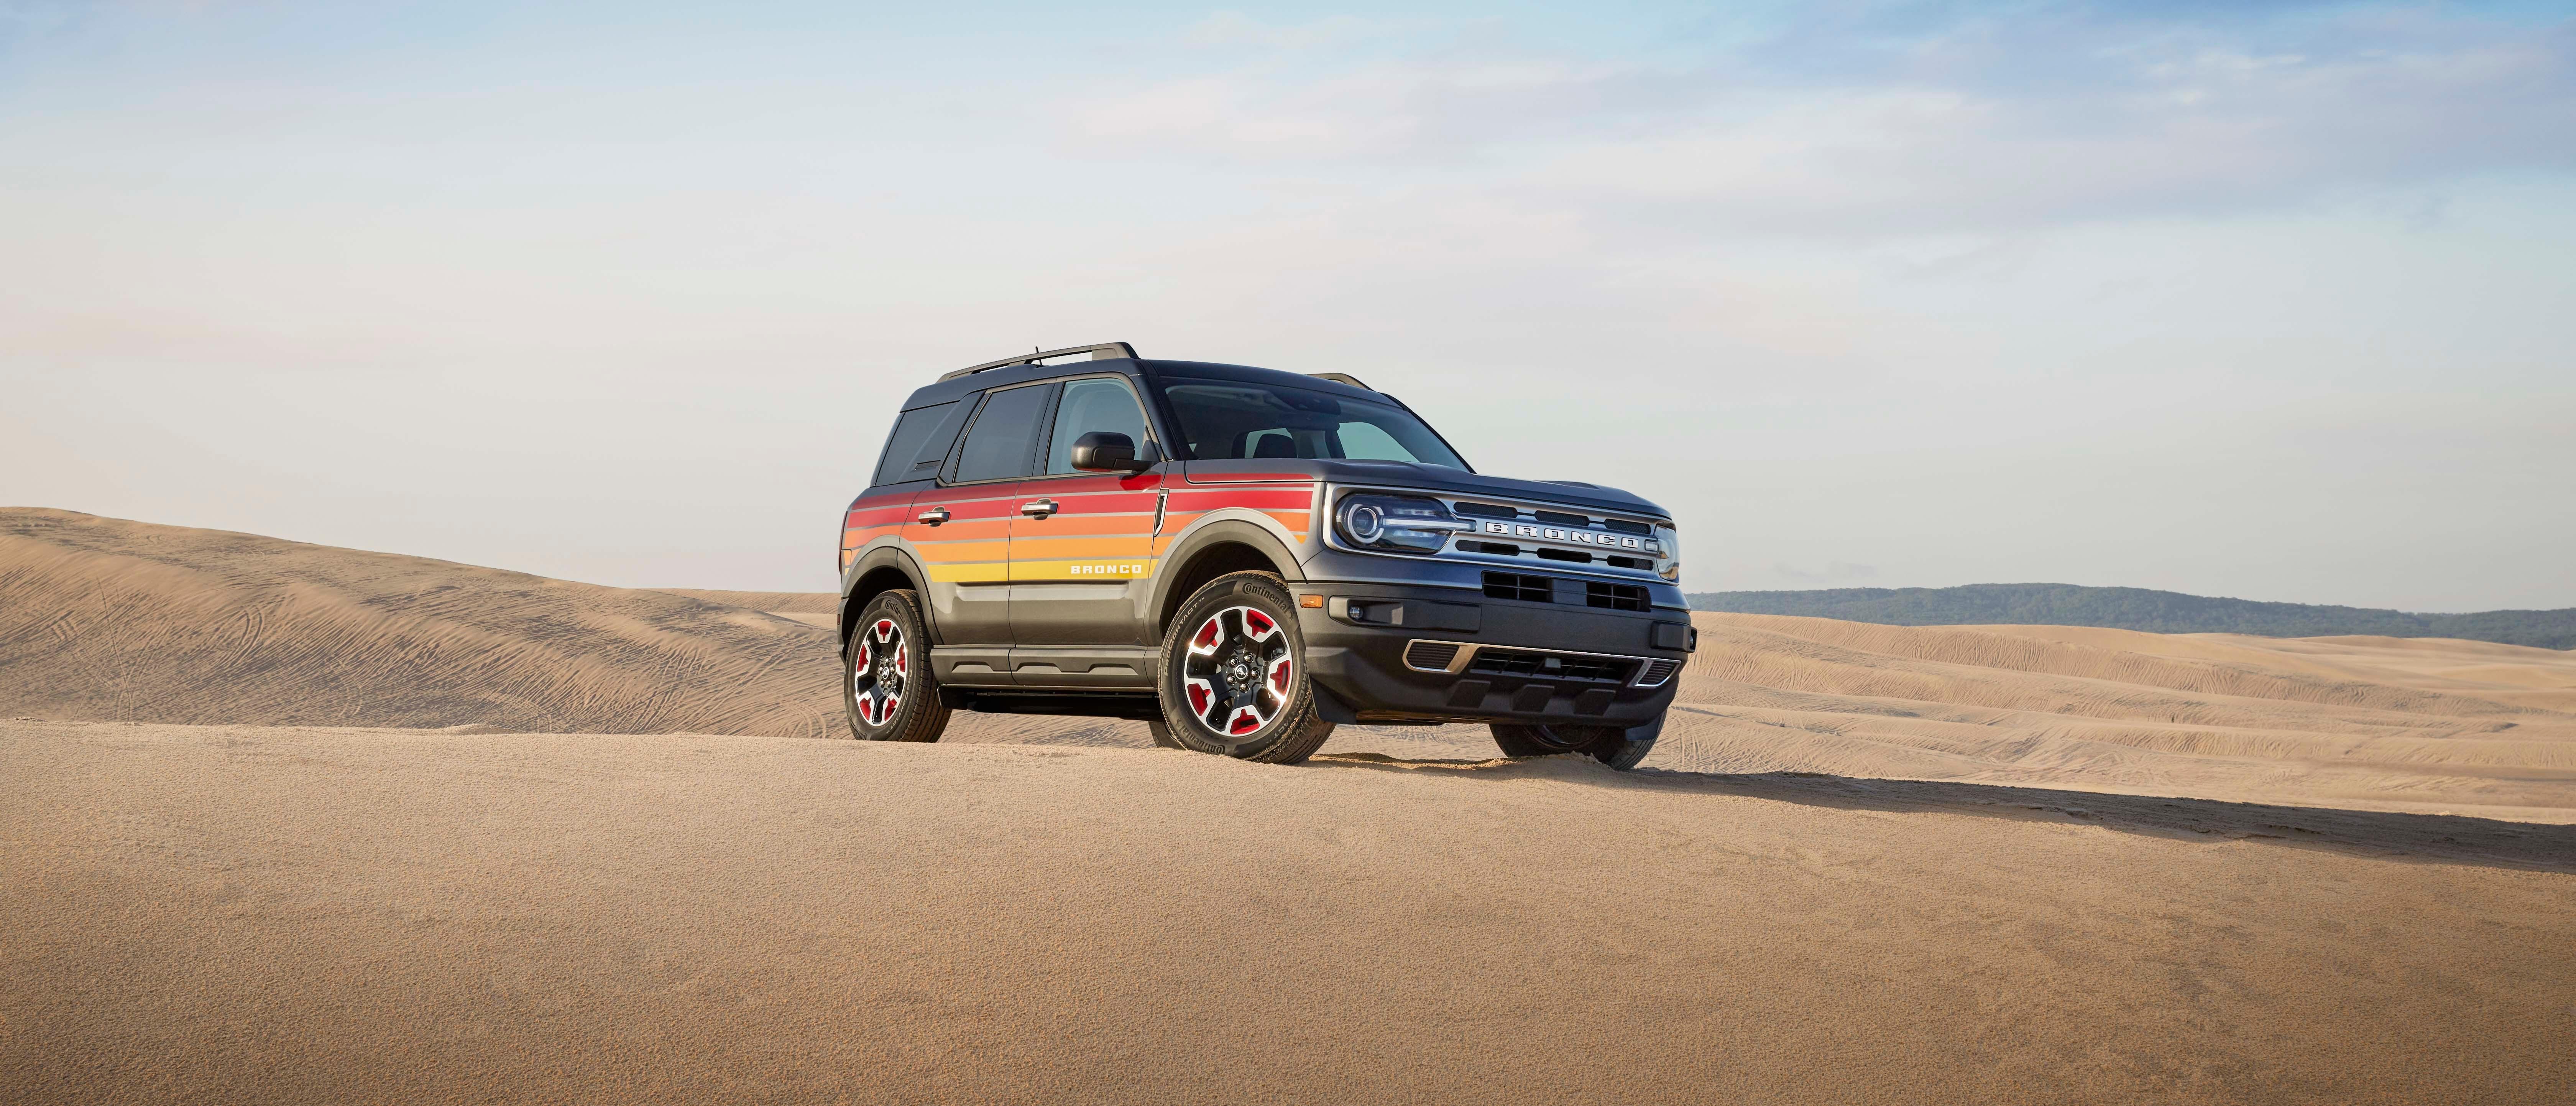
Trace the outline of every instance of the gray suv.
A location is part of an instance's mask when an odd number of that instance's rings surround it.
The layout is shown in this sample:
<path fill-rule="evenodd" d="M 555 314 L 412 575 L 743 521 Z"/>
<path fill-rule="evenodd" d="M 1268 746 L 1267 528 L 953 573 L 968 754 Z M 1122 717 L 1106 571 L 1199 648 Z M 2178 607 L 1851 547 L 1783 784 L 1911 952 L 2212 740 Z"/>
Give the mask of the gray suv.
<path fill-rule="evenodd" d="M 1142 359 L 1124 342 L 1035 353 L 949 372 L 905 400 L 870 484 L 847 508 L 839 551 L 845 713 L 860 739 L 936 741 L 954 709 L 1144 719 L 1161 745 L 1275 763 L 1306 759 L 1338 724 L 1486 723 L 1507 756 L 1579 753 L 1624 770 L 1652 749 L 1695 637 L 1679 587 L 1678 533 L 1668 513 L 1635 495 L 1587 483 L 1483 476 L 1405 404 L 1340 373 L 1305 375 L 1228 364 Z"/>

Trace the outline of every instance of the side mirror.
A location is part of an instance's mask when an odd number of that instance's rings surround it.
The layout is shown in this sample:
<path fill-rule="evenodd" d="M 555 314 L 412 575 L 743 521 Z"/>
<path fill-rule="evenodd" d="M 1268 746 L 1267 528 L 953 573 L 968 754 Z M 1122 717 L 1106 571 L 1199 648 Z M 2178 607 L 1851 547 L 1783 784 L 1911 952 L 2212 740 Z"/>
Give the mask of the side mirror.
<path fill-rule="evenodd" d="M 1149 444 L 1140 452 L 1135 442 L 1126 435 L 1114 432 L 1094 431 L 1079 435 L 1070 452 L 1070 462 L 1076 470 L 1099 471 L 1142 472 L 1157 463 L 1156 450 Z"/>

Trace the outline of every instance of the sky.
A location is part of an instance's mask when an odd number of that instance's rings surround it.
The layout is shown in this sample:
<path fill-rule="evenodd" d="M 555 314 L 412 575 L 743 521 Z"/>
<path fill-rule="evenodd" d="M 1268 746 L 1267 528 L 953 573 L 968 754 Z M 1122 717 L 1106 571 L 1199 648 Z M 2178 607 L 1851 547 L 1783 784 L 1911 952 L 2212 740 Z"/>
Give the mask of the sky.
<path fill-rule="evenodd" d="M 1028 349 L 1128 340 L 1146 355 L 1355 374 L 1422 411 L 1482 472 L 1623 486 L 1676 514 L 1690 591 L 2051 581 L 2427 611 L 2576 607 L 2576 60 L 2576 16 L 2564 5 L 2209 3 L 1485 4 L 1335 7 L 125 2 L 0 1 L 0 501 L 429 556 L 623 586 L 830 590 L 839 510 L 864 484 L 901 397 L 946 370 Z"/>

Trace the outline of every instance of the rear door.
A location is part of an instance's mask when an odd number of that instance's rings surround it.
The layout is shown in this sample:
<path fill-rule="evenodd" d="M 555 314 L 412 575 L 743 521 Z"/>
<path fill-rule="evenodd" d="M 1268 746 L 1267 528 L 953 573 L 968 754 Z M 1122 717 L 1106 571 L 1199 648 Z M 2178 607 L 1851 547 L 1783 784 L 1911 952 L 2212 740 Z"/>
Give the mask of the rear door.
<path fill-rule="evenodd" d="M 915 496 L 904 535 L 924 559 L 942 646 L 1007 646 L 1012 639 L 1009 611 L 1009 570 L 1012 520 L 1019 516 L 1020 486 L 1033 469 L 1054 389 L 1050 381 L 987 392 L 937 485 Z M 993 668 L 1006 672 L 996 657 Z"/>
<path fill-rule="evenodd" d="M 1020 645 L 1139 645 L 1138 600 L 1153 569 L 1152 547 L 1163 479 L 1160 468 L 1141 473 L 1081 472 L 1071 466 L 1072 445 L 1084 433 L 1096 431 L 1124 434 L 1141 449 L 1156 441 L 1132 384 L 1122 373 L 1067 379 L 1058 391 L 1037 473 L 1020 484 L 1022 514 L 1012 524 L 1011 569 L 1011 619 Z"/>

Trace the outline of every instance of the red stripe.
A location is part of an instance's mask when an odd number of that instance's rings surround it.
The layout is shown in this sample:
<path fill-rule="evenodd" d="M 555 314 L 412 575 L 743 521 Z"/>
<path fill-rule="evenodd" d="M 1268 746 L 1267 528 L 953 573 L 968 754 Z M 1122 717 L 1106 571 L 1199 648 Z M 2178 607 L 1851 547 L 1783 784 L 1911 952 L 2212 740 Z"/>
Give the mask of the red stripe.
<path fill-rule="evenodd" d="M 1242 507 L 1256 509 L 1295 509 L 1312 507 L 1313 493 L 1310 487 L 1294 489 L 1235 489 L 1174 491 L 1169 505 L 1175 510 L 1209 511 L 1227 507 Z"/>

